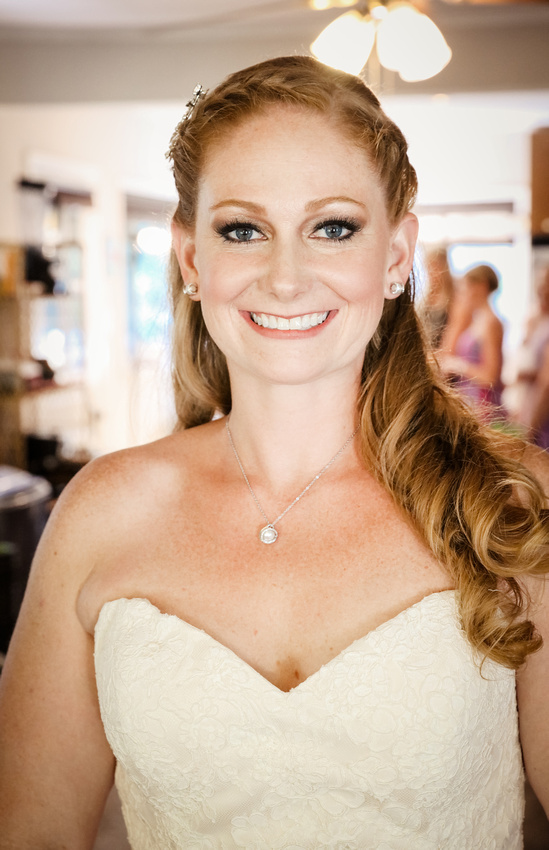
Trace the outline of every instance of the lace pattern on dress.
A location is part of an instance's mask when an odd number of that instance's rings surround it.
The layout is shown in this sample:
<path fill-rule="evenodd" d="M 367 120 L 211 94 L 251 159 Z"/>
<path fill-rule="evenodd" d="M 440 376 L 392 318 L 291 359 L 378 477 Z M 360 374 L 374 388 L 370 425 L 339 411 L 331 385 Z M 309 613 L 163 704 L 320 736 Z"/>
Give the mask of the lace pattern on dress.
<path fill-rule="evenodd" d="M 523 777 L 518 732 L 514 672 L 488 660 L 482 669 L 459 624 L 454 590 L 430 595 L 354 643 L 289 693 L 282 692 L 220 643 L 175 616 L 163 614 L 145 599 L 119 599 L 104 604 L 96 628 L 96 673 L 103 723 L 117 762 L 116 780 L 132 847 L 136 850 L 253 850 L 366 850 L 518 850 L 522 847 Z"/>

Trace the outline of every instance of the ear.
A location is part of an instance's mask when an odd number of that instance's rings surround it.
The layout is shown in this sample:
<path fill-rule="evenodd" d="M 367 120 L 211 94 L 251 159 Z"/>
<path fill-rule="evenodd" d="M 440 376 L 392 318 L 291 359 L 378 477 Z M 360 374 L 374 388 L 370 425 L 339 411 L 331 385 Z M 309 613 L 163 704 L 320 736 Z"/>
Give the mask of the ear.
<path fill-rule="evenodd" d="M 177 258 L 184 284 L 194 284 L 197 288 L 197 294 L 187 296 L 193 300 L 200 301 L 199 286 L 199 276 L 195 261 L 196 250 L 194 236 L 193 232 L 172 221 L 171 227 L 172 239 L 172 246 Z"/>
<path fill-rule="evenodd" d="M 389 264 L 385 286 L 385 298 L 394 299 L 399 293 L 392 293 L 390 287 L 393 282 L 400 282 L 404 286 L 409 277 L 412 268 L 419 227 L 419 223 L 416 215 L 408 212 L 395 228 L 392 235 L 389 251 Z"/>

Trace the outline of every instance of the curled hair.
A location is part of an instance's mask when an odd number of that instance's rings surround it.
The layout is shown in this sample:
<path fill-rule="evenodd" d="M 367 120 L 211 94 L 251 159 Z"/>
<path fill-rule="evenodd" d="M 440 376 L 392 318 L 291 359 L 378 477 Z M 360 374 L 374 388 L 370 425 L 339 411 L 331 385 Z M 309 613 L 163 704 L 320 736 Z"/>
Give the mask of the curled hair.
<path fill-rule="evenodd" d="M 542 643 L 526 616 L 527 600 L 519 576 L 544 574 L 549 547 L 549 532 L 541 487 L 503 442 L 475 419 L 463 402 L 446 387 L 428 356 L 414 306 L 413 274 L 400 298 L 386 301 L 380 323 L 366 349 L 357 408 L 363 459 L 407 514 L 438 559 L 449 569 L 459 593 L 462 624 L 471 644 L 485 656 L 515 669 Z M 234 127 L 276 104 L 321 113 L 364 152 L 383 190 L 389 220 L 396 225 L 413 205 L 417 189 L 416 174 L 408 159 L 406 139 L 384 112 L 375 96 L 359 78 L 332 69 L 305 55 L 270 60 L 237 72 L 193 105 L 192 113 L 180 123 L 170 142 L 170 153 L 179 200 L 173 220 L 189 230 L 195 222 L 199 180 L 208 151 Z M 187 428 L 210 421 L 215 411 L 231 412 L 231 389 L 225 357 L 211 337 L 203 321 L 200 303 L 184 297 L 180 269 L 172 252 L 171 297 L 174 317 L 173 374 L 179 428 Z"/>
<path fill-rule="evenodd" d="M 396 300 L 388 302 L 375 336 L 366 352 L 358 405 L 362 437 L 362 454 L 365 462 L 409 516 L 438 560 L 449 569 L 459 594 L 462 625 L 471 644 L 485 656 L 511 668 L 519 668 L 528 654 L 541 647 L 541 639 L 525 615 L 529 600 L 519 577 L 546 574 L 549 555 L 549 514 L 541 486 L 517 458 L 525 447 L 522 441 L 498 433 L 481 424 L 461 398 L 446 386 L 433 364 L 429 362 L 410 290 Z"/>

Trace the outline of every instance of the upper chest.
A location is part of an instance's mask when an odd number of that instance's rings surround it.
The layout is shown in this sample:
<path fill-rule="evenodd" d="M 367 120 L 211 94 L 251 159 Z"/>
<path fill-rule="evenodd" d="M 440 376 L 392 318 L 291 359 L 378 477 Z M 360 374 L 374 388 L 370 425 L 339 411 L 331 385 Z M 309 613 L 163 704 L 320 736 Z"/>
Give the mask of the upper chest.
<path fill-rule="evenodd" d="M 259 540 L 258 532 L 264 522 L 245 491 L 244 498 L 208 500 L 198 495 L 192 504 L 173 505 L 172 511 L 149 510 L 114 542 L 110 558 L 98 565 L 83 587 L 79 602 L 81 618 L 91 632 L 103 602 L 120 597 L 146 597 L 160 609 L 206 631 L 284 691 L 302 681 L 357 639 L 428 594 L 452 586 L 449 577 L 383 491 L 369 486 L 334 489 L 326 500 L 321 492 L 307 494 L 308 503 L 300 504 L 280 522 L 277 542 L 267 546 Z"/>

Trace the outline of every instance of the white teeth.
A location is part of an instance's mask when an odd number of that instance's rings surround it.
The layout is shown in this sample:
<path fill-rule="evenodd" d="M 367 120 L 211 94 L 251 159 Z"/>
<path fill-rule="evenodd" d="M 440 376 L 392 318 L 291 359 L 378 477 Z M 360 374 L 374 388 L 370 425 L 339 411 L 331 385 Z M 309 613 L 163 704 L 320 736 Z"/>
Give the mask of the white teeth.
<path fill-rule="evenodd" d="M 329 311 L 328 312 L 307 314 L 302 316 L 297 316 L 290 319 L 262 313 L 260 314 L 250 313 L 252 320 L 258 325 L 267 328 L 282 330 L 306 330 L 316 326 L 324 322 L 329 315 Z"/>

